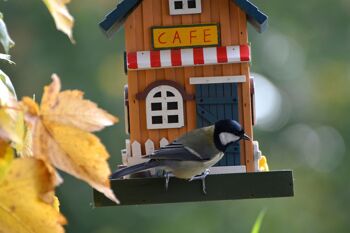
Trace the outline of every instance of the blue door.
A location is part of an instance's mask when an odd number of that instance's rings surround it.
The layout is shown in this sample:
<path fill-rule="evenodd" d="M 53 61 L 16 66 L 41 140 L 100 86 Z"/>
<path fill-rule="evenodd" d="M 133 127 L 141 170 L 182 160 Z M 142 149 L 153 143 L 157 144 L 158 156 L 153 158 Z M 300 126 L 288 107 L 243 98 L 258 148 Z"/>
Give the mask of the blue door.
<path fill-rule="evenodd" d="M 238 88 L 237 83 L 225 83 L 223 84 L 206 84 L 196 85 L 196 93 L 197 115 L 197 127 L 199 128 L 211 125 L 213 125 L 216 121 L 226 119 L 232 119 L 238 121 L 239 117 L 238 112 Z M 240 158 L 240 145 L 241 144 L 237 143 L 230 146 L 227 150 L 224 157 L 216 166 L 232 166 L 241 165 Z"/>

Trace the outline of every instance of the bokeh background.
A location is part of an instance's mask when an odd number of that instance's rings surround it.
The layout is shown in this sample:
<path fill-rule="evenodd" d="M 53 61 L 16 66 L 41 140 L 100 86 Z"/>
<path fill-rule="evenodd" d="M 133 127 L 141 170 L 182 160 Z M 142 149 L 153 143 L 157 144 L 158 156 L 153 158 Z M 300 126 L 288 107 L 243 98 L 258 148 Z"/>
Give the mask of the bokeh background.
<path fill-rule="evenodd" d="M 193 233 L 220 232 L 249 232 L 259 212 L 266 208 L 267 212 L 261 231 L 267 233 L 294 232 L 349 232 L 350 226 L 349 144 L 350 132 L 350 0 L 331 1 L 327 0 L 289 1 L 271 0 L 267 1 L 255 0 L 256 4 L 270 17 L 269 31 L 260 35 L 250 28 L 250 39 L 252 43 L 253 61 L 252 70 L 256 73 L 258 122 L 255 132 L 255 138 L 260 141 L 262 152 L 267 155 L 271 169 L 292 168 L 295 173 L 295 197 L 283 199 L 231 201 L 193 204 L 176 204 L 92 209 L 92 191 L 87 185 L 64 174 L 65 182 L 58 190 L 62 211 L 68 217 L 67 233 L 124 233 L 139 232 L 166 233 L 189 232 Z M 98 27 L 98 23 L 116 4 L 117 0 L 74 0 L 69 7 L 76 20 L 74 33 L 77 44 L 73 46 L 64 35 L 56 30 L 53 21 L 41 0 L 12 0 L 7 2 L 1 1 L 0 6 L 16 46 L 11 52 L 16 65 L 11 66 L 2 62 L 1 67 L 12 79 L 19 96 L 32 96 L 41 97 L 43 86 L 49 83 L 51 74 L 55 72 L 61 76 L 64 89 L 82 89 L 88 98 L 98 102 L 100 106 L 120 117 L 122 123 L 98 133 L 112 155 L 110 162 L 113 169 L 120 160 L 120 150 L 124 145 L 123 100 L 123 86 L 126 81 L 123 70 L 124 35 L 122 30 L 111 40 L 106 39 Z"/>

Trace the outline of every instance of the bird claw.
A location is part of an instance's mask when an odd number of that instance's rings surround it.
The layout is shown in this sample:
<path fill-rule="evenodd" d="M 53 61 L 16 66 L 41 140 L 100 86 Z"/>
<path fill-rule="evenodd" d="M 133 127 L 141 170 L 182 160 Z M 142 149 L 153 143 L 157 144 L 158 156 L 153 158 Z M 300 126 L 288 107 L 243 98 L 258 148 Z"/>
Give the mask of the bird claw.
<path fill-rule="evenodd" d="M 168 191 L 170 178 L 170 172 L 165 172 L 165 176 L 164 174 L 165 180 L 165 190 Z"/>
<path fill-rule="evenodd" d="M 207 194 L 206 189 L 206 184 L 205 180 L 208 175 L 210 174 L 210 170 L 208 169 L 206 169 L 203 173 L 202 175 L 192 177 L 189 181 L 190 182 L 196 180 L 201 180 L 202 182 L 202 190 L 204 194 Z"/>

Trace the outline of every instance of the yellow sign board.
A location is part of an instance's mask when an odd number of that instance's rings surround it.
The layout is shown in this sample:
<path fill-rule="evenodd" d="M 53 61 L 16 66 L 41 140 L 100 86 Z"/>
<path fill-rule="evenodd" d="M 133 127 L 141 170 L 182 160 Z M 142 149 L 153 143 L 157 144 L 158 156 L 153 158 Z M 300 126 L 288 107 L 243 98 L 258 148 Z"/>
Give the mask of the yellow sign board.
<path fill-rule="evenodd" d="M 193 25 L 173 27 L 156 27 L 152 28 L 153 44 L 154 49 L 177 48 L 189 47 L 208 46 L 216 46 L 220 44 L 219 25 L 217 24 L 209 24 L 205 25 Z"/>

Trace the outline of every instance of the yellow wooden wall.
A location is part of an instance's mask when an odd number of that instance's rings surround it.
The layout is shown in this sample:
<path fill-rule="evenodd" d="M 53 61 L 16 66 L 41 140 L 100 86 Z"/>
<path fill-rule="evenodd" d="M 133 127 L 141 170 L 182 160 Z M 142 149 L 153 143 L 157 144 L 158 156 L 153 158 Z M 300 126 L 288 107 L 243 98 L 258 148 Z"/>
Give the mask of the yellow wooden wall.
<path fill-rule="evenodd" d="M 248 77 L 247 82 L 239 85 L 239 103 L 240 121 L 248 134 L 252 136 L 252 127 L 250 93 L 249 70 L 249 64 L 231 64 L 227 65 L 219 65 L 195 67 L 165 69 L 141 71 L 129 71 L 128 75 L 130 114 L 130 135 L 131 143 L 136 140 L 143 145 L 150 138 L 158 149 L 160 139 L 164 137 L 171 141 L 175 139 L 186 132 L 196 128 L 196 108 L 195 101 L 186 102 L 185 107 L 185 127 L 180 129 L 158 130 L 147 130 L 145 106 L 145 101 L 140 101 L 136 100 L 136 94 L 147 87 L 148 85 L 157 80 L 173 80 L 183 85 L 189 94 L 195 94 L 195 87 L 189 84 L 189 77 L 221 76 L 238 75 L 244 74 Z M 223 46 L 247 44 L 248 42 L 246 14 L 237 7 L 231 0 L 202 0 L 202 14 L 192 15 L 188 15 L 170 16 L 168 0 L 144 0 L 128 18 L 125 24 L 126 44 L 126 51 L 131 52 L 147 50 L 152 50 L 151 31 L 151 26 L 163 26 L 214 23 L 220 23 L 221 29 L 221 42 Z M 241 149 L 242 164 L 246 164 L 248 171 L 254 171 L 253 156 L 253 148 L 251 142 L 242 142 Z"/>

